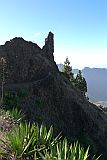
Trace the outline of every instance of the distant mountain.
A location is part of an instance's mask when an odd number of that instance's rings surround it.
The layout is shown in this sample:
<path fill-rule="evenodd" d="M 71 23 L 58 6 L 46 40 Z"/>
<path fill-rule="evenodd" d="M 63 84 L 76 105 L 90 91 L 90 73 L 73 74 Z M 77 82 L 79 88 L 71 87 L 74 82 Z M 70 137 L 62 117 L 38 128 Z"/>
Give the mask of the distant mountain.
<path fill-rule="evenodd" d="M 107 101 L 99 101 L 94 104 L 98 106 L 103 106 L 103 108 L 107 108 Z"/>
<path fill-rule="evenodd" d="M 87 82 L 88 88 L 88 95 L 91 101 L 96 102 L 100 101 L 101 104 L 107 105 L 107 69 L 103 68 L 94 68 L 84 67 L 86 68 L 82 69 L 83 76 L 84 76 Z M 58 65 L 59 70 L 61 70 L 63 68 L 63 64 L 59 64 L 61 65 Z M 73 69 L 73 73 L 76 74 L 78 71 L 78 69 Z"/>
<path fill-rule="evenodd" d="M 59 71 L 62 71 L 63 69 L 63 64 L 59 63 L 61 64 L 57 64 Z"/>
<path fill-rule="evenodd" d="M 107 69 L 103 68 L 89 68 L 87 67 L 83 69 L 82 72 L 87 82 L 88 86 L 88 94 L 91 100 L 96 101 L 94 102 L 99 101 L 107 101 Z"/>

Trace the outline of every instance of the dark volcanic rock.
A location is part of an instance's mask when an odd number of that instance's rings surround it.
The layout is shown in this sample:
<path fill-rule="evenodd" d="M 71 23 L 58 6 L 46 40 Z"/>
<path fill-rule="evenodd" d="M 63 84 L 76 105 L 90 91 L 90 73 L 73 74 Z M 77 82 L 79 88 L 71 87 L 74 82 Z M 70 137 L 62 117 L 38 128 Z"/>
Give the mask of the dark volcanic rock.
<path fill-rule="evenodd" d="M 63 136 L 65 136 L 71 140 L 75 138 L 86 140 L 90 140 L 91 143 L 93 143 L 99 152 L 99 154 L 103 154 L 107 160 L 107 153 L 106 155 L 107 147 L 107 116 L 99 108 L 92 104 L 87 101 L 82 95 L 80 91 L 79 91 L 71 85 L 64 75 L 59 72 L 54 60 L 53 54 L 54 50 L 54 45 L 53 34 L 50 32 L 45 42 L 45 46 L 41 49 L 38 45 L 31 42 L 28 42 L 21 38 L 15 38 L 4 45 L 0 47 L 0 57 L 4 56 L 7 61 L 8 77 L 7 81 L 5 85 L 5 90 L 11 89 L 12 90 L 22 88 L 20 89 L 25 89 L 28 93 L 26 97 L 22 101 L 21 105 L 24 112 L 26 113 L 27 117 L 30 121 L 34 121 L 39 123 L 43 122 L 49 126 L 53 125 L 56 133 L 62 132 Z"/>
<path fill-rule="evenodd" d="M 54 49 L 53 42 L 53 34 L 50 32 L 45 42 L 45 45 L 42 50 L 37 44 L 30 42 L 25 41 L 23 38 L 15 38 L 10 41 L 6 42 L 5 45 L 1 46 L 0 47 L 0 57 L 5 57 L 7 62 L 8 81 L 9 82 L 16 82 L 14 83 L 21 82 L 25 82 L 34 81 L 38 79 L 42 78 L 47 75 L 50 71 L 52 72 L 57 71 L 57 65 L 56 67 L 55 63 L 51 63 L 50 61 L 53 61 L 53 51 L 54 53 L 53 47 Z"/>

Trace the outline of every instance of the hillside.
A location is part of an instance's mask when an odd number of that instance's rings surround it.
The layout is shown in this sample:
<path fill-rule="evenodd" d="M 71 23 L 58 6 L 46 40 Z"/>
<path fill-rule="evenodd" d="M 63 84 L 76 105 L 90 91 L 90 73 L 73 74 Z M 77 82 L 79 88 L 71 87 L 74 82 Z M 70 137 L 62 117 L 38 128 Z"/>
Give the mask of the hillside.
<path fill-rule="evenodd" d="M 21 101 L 21 107 L 23 111 L 26 115 L 28 120 L 32 122 L 44 123 L 48 126 L 53 125 L 55 129 L 55 133 L 62 131 L 62 135 L 67 137 L 71 142 L 74 138 L 89 144 L 93 144 L 95 148 L 99 153 L 104 155 L 107 160 L 107 116 L 96 106 L 87 101 L 83 96 L 80 91 L 73 87 L 63 74 L 60 73 L 56 64 L 54 61 L 53 51 L 54 53 L 54 35 L 50 32 L 48 36 L 45 40 L 45 44 L 42 49 L 38 45 L 31 42 L 28 42 L 21 38 L 15 38 L 10 41 L 5 43 L 5 45 L 0 46 L 0 57 L 4 57 L 7 62 L 7 66 L 8 76 L 6 79 L 6 83 L 4 87 L 5 92 L 10 91 L 16 93 L 17 96 L 17 91 L 22 90 L 27 93 Z"/>

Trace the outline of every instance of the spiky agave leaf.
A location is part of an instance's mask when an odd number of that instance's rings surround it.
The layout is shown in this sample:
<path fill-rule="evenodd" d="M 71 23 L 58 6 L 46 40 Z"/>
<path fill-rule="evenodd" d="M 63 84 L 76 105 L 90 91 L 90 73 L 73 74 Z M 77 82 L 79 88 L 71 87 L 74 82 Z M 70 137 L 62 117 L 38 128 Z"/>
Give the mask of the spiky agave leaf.
<path fill-rule="evenodd" d="M 82 147 L 80 145 L 78 142 L 76 142 L 73 144 L 69 145 L 66 138 L 62 141 L 61 141 L 58 143 L 53 147 L 52 147 L 50 151 L 46 152 L 44 153 L 46 154 L 39 153 L 42 159 L 43 160 L 49 160 L 47 159 L 52 160 L 88 160 L 89 156 L 89 146 L 86 150 Z M 94 156 L 92 160 L 99 160 L 100 157 L 96 158 Z"/>
<path fill-rule="evenodd" d="M 17 123 L 21 122 L 25 117 L 24 113 L 21 112 L 23 111 L 16 109 L 18 108 L 14 108 L 11 110 L 9 110 L 9 113 L 12 119 Z"/>
<path fill-rule="evenodd" d="M 58 141 L 59 140 L 59 136 L 57 136 L 54 140 L 53 135 L 53 129 L 54 128 L 50 127 L 49 132 L 44 125 L 41 125 L 40 128 L 34 124 L 26 123 L 21 123 L 20 124 L 12 133 L 10 132 L 7 134 L 9 139 L 12 152 L 19 158 L 23 157 L 27 157 L 37 155 L 38 157 L 39 153 L 44 153 L 45 150 L 50 150 L 51 147 L 55 145 Z"/>

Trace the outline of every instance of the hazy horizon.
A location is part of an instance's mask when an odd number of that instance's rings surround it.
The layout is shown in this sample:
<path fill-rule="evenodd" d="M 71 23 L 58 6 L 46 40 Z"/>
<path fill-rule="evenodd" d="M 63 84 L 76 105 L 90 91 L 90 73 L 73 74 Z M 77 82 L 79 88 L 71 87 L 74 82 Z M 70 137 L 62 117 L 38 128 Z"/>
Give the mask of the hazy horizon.
<path fill-rule="evenodd" d="M 76 68 L 71 65 L 73 70 L 78 69 L 79 71 L 79 69 L 82 70 L 87 68 L 88 70 L 88 68 L 91 69 L 103 69 L 101 70 L 106 69 L 107 71 L 107 68 L 101 67 L 93 67 L 85 66 L 82 68 L 79 67 L 79 68 L 76 67 Z M 58 65 L 63 65 L 65 63 L 55 63 Z"/>

